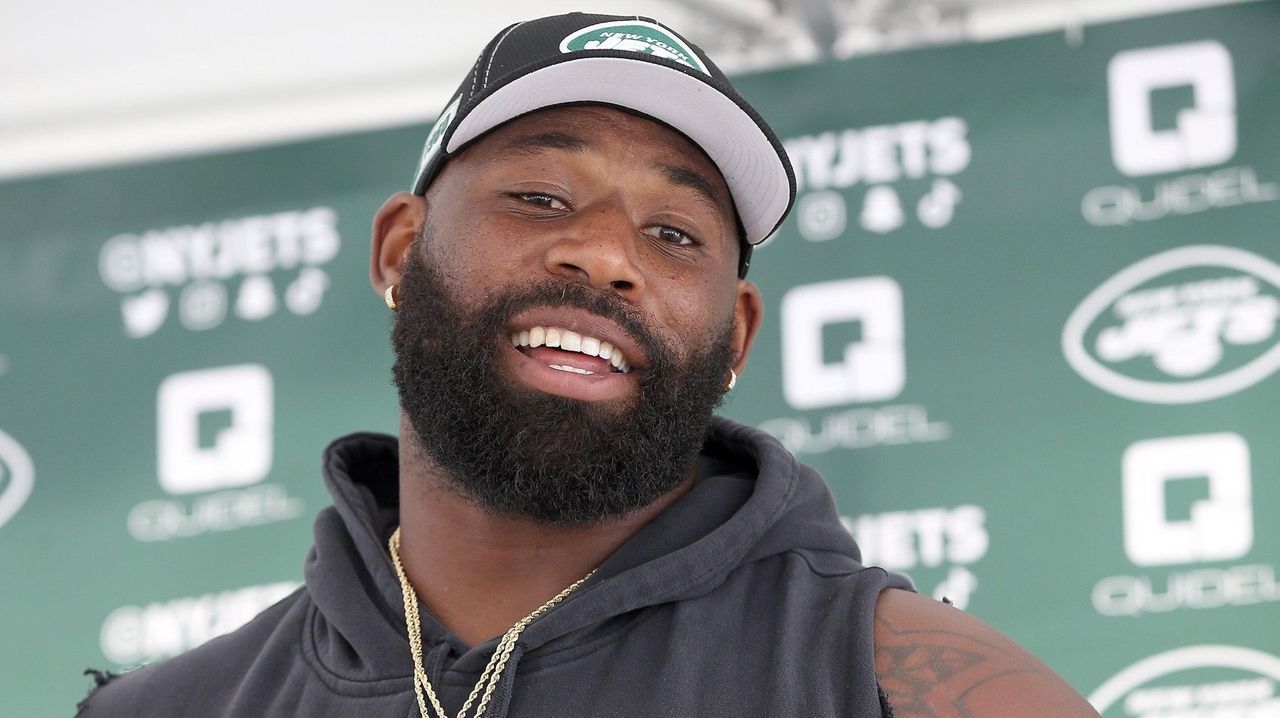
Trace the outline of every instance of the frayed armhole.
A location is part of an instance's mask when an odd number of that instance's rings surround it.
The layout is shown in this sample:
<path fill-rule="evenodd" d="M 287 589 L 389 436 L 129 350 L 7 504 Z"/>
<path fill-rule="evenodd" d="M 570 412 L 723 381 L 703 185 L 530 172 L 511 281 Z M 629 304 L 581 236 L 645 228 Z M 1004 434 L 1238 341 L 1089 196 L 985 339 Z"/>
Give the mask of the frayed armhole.
<path fill-rule="evenodd" d="M 879 702 L 883 718 L 894 718 L 894 712 L 883 689 L 878 680 L 877 679 L 876 684 Z"/>
<path fill-rule="evenodd" d="M 77 715 L 83 712 L 88 702 L 98 690 L 120 676 L 121 674 L 115 673 L 111 671 L 101 671 L 94 669 L 86 669 L 82 674 L 93 677 L 93 683 L 85 697 L 77 703 Z"/>

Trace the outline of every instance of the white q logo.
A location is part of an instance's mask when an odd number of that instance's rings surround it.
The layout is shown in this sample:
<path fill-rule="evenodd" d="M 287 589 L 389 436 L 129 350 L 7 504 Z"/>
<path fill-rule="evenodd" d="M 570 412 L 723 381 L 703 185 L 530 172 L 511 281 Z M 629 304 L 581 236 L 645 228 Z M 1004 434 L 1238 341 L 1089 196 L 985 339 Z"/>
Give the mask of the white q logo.
<path fill-rule="evenodd" d="M 1108 69 L 1112 153 L 1116 167 L 1127 176 L 1140 176 L 1218 164 L 1231 158 L 1236 150 L 1236 104 L 1231 56 L 1223 45 L 1213 40 L 1128 51 L 1117 54 L 1110 62 Z M 1190 85 L 1194 94 L 1194 106 L 1178 111 L 1173 129 L 1156 129 L 1152 111 L 1152 91 Z"/>
<path fill-rule="evenodd" d="M 1136 565 L 1149 566 L 1237 559 L 1252 548 L 1253 532 L 1249 449 L 1242 437 L 1233 433 L 1214 434 L 1156 439 L 1137 442 L 1126 450 L 1123 459 L 1124 541 L 1127 556 Z M 1167 514 L 1167 488 L 1173 480 L 1203 478 L 1208 483 L 1208 497 L 1191 504 L 1189 519 L 1171 519 Z"/>
<path fill-rule="evenodd" d="M 157 393 L 159 483 L 170 494 L 183 494 L 244 486 L 262 480 L 269 473 L 272 460 L 273 387 L 271 373 L 261 365 L 246 364 L 174 374 L 165 379 Z M 211 446 L 201 446 L 200 425 L 202 415 L 227 411 L 230 425 L 217 430 Z"/>
<path fill-rule="evenodd" d="M 784 395 L 788 403 L 798 410 L 849 403 L 887 400 L 897 396 L 905 386 L 904 325 L 902 292 L 897 282 L 885 276 L 840 280 L 796 287 L 784 294 L 781 305 Z M 856 322 L 860 325 L 861 339 L 844 347 L 842 362 L 829 364 L 824 361 L 823 329 L 831 324 Z"/>

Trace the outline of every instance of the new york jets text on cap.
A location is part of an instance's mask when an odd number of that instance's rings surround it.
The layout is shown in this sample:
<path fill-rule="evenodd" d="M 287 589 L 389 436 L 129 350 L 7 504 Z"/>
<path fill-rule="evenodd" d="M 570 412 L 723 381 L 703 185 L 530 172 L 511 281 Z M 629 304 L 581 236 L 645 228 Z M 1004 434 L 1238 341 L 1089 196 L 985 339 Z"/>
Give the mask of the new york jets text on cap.
<path fill-rule="evenodd" d="M 489 42 L 428 135 L 412 190 L 421 195 L 449 158 L 492 129 L 512 119 L 540 109 L 575 103 L 599 103 L 615 106 L 653 118 L 681 132 L 703 150 L 720 171 L 730 191 L 749 245 L 762 243 L 782 222 L 796 197 L 793 172 L 779 139 L 707 56 L 679 34 L 649 18 L 573 13 L 518 23 L 503 30 Z"/>

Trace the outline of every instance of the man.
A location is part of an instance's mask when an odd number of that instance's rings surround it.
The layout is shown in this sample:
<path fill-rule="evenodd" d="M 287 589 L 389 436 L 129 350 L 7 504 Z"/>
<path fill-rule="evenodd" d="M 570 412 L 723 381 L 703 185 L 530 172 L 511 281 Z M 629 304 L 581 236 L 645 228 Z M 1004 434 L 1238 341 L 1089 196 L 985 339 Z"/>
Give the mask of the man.
<path fill-rule="evenodd" d="M 821 479 L 763 433 L 711 416 L 743 370 L 761 319 L 761 297 L 745 277 L 752 247 L 778 227 L 794 198 L 794 180 L 777 138 L 701 52 L 668 28 L 646 19 L 574 14 L 516 24 L 491 40 L 428 138 L 413 192 L 393 195 L 374 218 L 371 282 L 396 314 L 394 374 L 401 402 L 400 438 L 354 434 L 329 447 L 325 470 L 335 506 L 320 513 L 303 588 L 237 631 L 177 658 L 121 677 L 105 677 L 82 705 L 83 716 L 888 716 L 1096 716 L 1079 696 L 1023 650 L 959 610 L 916 596 L 903 579 L 863 565 Z"/>

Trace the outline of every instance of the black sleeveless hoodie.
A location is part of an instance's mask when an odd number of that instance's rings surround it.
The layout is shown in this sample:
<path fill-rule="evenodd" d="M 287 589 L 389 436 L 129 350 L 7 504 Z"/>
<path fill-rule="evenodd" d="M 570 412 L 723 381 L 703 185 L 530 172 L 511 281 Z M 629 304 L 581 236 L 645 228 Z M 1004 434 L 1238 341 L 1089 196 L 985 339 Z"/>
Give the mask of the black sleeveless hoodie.
<path fill-rule="evenodd" d="M 763 432 L 716 418 L 701 455 L 699 480 L 686 495 L 634 536 L 574 594 L 523 631 L 485 715 L 490 717 L 645 716 L 890 716 L 873 671 L 872 616 L 876 597 L 886 587 L 910 588 L 905 578 L 860 565 L 858 548 L 839 520 L 831 494 L 821 478 Z M 318 514 L 303 587 L 237 630 L 177 657 L 101 682 L 80 705 L 79 717 L 404 717 L 418 716 L 400 587 L 385 546 L 397 523 L 397 441 L 389 436 L 357 433 L 334 442 L 325 453 L 325 481 L 335 504 Z M 498 639 L 469 649 L 423 609 L 424 667 L 446 710 L 453 716 L 477 681 Z"/>

